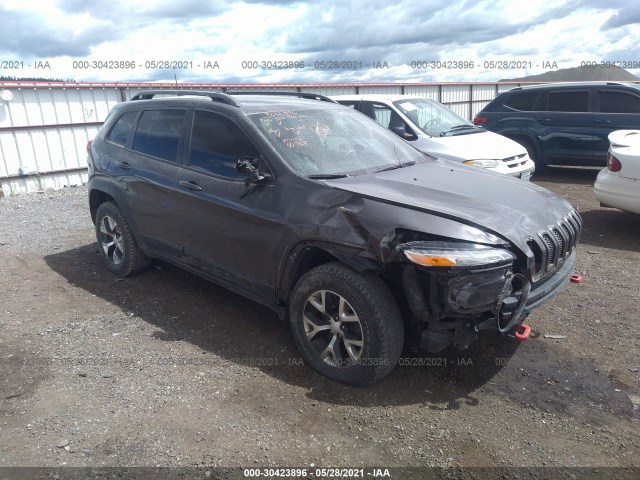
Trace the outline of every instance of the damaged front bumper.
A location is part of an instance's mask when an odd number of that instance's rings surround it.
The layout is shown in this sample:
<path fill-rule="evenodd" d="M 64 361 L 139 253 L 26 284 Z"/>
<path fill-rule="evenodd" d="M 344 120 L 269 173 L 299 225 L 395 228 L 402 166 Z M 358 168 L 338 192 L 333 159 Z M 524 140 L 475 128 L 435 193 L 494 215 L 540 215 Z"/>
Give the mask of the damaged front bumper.
<path fill-rule="evenodd" d="M 432 244 L 420 248 L 415 244 L 403 244 L 398 249 L 409 263 L 403 264 L 402 283 L 409 308 L 418 321 L 421 347 L 431 352 L 441 351 L 452 343 L 458 348 L 467 348 L 481 330 L 496 330 L 502 334 L 512 334 L 521 339 L 524 327 L 520 327 L 531 311 L 554 296 L 569 279 L 575 265 L 576 255 L 574 250 L 556 271 L 542 280 L 532 283 L 529 276 L 519 272 L 514 272 L 515 256 L 507 249 L 468 245 L 462 247 L 439 249 Z"/>

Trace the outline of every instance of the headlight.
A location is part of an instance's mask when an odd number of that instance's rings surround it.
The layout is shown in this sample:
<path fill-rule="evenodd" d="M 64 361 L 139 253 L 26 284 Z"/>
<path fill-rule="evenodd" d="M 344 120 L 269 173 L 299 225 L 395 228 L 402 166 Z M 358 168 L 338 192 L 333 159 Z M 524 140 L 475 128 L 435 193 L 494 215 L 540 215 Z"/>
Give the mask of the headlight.
<path fill-rule="evenodd" d="M 477 166 L 484 168 L 495 168 L 499 166 L 499 161 L 497 160 L 483 159 L 478 159 L 474 160 L 470 160 L 464 161 L 464 164 L 468 165 Z"/>
<path fill-rule="evenodd" d="M 427 267 L 465 267 L 486 266 L 504 264 L 510 264 L 517 258 L 509 250 L 474 244 L 441 242 L 411 242 L 398 247 L 406 259 L 416 264 Z"/>

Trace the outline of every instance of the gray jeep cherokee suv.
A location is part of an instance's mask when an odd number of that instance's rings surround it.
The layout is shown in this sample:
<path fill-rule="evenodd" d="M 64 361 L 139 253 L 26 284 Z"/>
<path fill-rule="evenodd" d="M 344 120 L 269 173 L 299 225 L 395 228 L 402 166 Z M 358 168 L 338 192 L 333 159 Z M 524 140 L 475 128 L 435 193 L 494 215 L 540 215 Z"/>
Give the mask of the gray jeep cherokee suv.
<path fill-rule="evenodd" d="M 89 147 L 89 204 L 99 246 L 107 267 L 118 276 L 132 275 L 144 269 L 152 258 L 161 258 L 268 306 L 289 321 L 297 347 L 308 366 L 337 381 L 359 385 L 375 382 L 392 371 L 407 339 L 434 353 L 450 346 L 465 348 L 486 328 L 525 339 L 529 330 L 523 321 L 533 309 L 555 295 L 572 273 L 582 220 L 567 201 L 539 186 L 423 154 L 380 125 L 319 95 L 244 95 L 180 91 L 149 91 L 115 107 Z"/>

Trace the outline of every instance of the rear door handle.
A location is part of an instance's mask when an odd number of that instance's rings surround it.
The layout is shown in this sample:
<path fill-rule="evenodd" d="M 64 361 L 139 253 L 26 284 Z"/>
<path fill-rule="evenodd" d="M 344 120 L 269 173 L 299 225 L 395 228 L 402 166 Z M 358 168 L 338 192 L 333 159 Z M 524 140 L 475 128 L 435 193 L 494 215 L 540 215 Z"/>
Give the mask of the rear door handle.
<path fill-rule="evenodd" d="M 116 167 L 123 170 L 128 170 L 132 168 L 127 162 L 123 162 L 117 161 L 116 163 Z"/>
<path fill-rule="evenodd" d="M 603 123 L 607 124 L 611 123 L 611 120 L 596 120 L 596 123 Z"/>
<path fill-rule="evenodd" d="M 537 118 L 538 121 L 545 122 L 550 122 L 551 120 L 551 118 Z"/>
<path fill-rule="evenodd" d="M 180 186 L 181 186 L 190 190 L 194 191 L 198 191 L 202 190 L 202 187 L 201 187 L 194 182 L 190 181 L 183 180 L 179 182 Z"/>

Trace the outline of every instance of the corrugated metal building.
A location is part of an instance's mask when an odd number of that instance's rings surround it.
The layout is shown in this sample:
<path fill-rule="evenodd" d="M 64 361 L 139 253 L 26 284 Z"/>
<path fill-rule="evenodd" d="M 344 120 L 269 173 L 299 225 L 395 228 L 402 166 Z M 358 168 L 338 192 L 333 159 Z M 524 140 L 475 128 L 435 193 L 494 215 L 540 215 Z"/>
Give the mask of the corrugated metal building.
<path fill-rule="evenodd" d="M 514 83 L 436 83 L 407 84 L 387 83 L 365 84 L 269 84 L 251 85 L 183 84 L 93 83 L 56 83 L 0 82 L 0 196 L 82 184 L 86 182 L 86 144 L 93 137 L 112 107 L 119 102 L 124 101 L 143 90 L 163 88 L 197 89 L 219 91 L 255 90 L 312 92 L 329 96 L 347 94 L 402 94 L 427 97 L 440 101 L 465 118 L 470 119 L 500 92 L 520 84 Z"/>

